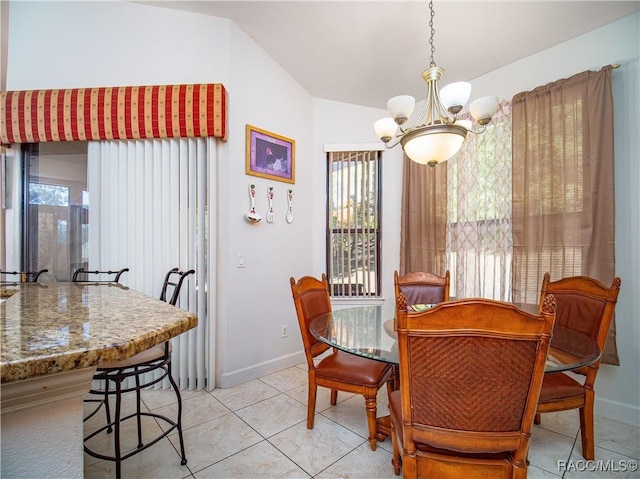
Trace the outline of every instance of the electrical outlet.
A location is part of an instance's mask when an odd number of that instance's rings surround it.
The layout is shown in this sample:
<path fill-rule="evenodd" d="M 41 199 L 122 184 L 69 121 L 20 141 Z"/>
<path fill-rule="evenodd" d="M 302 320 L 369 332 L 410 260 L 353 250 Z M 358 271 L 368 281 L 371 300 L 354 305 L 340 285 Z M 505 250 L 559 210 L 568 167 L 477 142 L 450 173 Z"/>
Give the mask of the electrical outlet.
<path fill-rule="evenodd" d="M 281 337 L 284 338 L 288 337 L 288 327 L 287 325 L 283 325 L 281 328 Z"/>

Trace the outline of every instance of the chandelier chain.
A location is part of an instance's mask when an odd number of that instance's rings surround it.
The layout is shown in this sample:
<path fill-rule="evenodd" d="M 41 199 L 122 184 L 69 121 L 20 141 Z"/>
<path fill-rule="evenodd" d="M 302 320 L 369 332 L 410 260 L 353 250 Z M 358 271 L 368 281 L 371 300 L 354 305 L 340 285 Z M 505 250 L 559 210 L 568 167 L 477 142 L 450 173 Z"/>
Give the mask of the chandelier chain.
<path fill-rule="evenodd" d="M 428 0 L 430 15 L 428 22 L 430 33 L 429 41 L 430 49 L 430 67 L 422 71 L 422 78 L 426 84 L 427 94 L 419 112 L 413 117 L 416 101 L 412 95 L 400 95 L 392 98 L 386 103 L 390 116 L 377 121 L 374 126 L 378 138 L 382 140 L 388 149 L 400 144 L 405 153 L 412 161 L 432 167 L 455 156 L 465 141 L 469 133 L 480 134 L 486 130 L 486 126 L 499 109 L 499 101 L 497 96 L 489 96 L 478 99 L 471 103 L 469 107 L 470 116 L 481 126 L 474 131 L 472 121 L 459 119 L 457 115 L 468 101 L 471 85 L 465 81 L 452 83 L 439 90 L 438 83 L 444 73 L 444 69 L 436 66 L 434 40 L 435 36 L 433 0 Z M 412 117 L 413 125 L 407 122 Z"/>
<path fill-rule="evenodd" d="M 431 32 L 430 38 L 429 42 L 431 50 L 431 54 L 430 67 L 436 66 L 434 58 L 435 52 L 435 48 L 433 42 L 435 31 L 433 24 L 433 21 L 435 14 L 433 7 L 433 0 L 430 0 L 429 4 L 430 14 L 430 18 L 429 25 Z"/>

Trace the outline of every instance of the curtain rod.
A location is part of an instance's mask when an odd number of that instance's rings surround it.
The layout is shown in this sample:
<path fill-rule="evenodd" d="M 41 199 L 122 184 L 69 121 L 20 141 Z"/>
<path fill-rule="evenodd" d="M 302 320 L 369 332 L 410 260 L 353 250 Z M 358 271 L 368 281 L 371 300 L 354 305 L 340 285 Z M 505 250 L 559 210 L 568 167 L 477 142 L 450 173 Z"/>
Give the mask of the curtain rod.
<path fill-rule="evenodd" d="M 617 69 L 621 67 L 621 65 L 619 64 L 612 64 L 611 67 L 612 65 L 612 69 Z"/>

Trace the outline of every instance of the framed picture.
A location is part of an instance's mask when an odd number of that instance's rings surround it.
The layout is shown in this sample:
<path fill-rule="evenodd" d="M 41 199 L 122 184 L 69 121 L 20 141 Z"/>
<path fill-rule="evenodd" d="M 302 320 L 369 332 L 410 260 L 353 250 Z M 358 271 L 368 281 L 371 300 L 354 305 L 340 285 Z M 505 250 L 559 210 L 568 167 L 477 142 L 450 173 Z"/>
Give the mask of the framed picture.
<path fill-rule="evenodd" d="M 289 183 L 295 183 L 295 140 L 259 128 L 246 124 L 246 174 Z"/>

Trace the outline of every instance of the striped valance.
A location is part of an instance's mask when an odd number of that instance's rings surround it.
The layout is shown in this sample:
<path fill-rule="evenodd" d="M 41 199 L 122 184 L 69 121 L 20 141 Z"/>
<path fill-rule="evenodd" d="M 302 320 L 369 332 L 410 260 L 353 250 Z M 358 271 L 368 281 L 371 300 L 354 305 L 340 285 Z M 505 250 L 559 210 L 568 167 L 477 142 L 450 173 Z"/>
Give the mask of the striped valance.
<path fill-rule="evenodd" d="M 5 143 L 32 143 L 52 141 L 75 141 L 191 137 L 215 137 L 226 140 L 226 92 L 223 84 L 191 84 L 185 85 L 110 87 L 51 90 L 12 91 L 0 92 L 0 142 Z"/>

